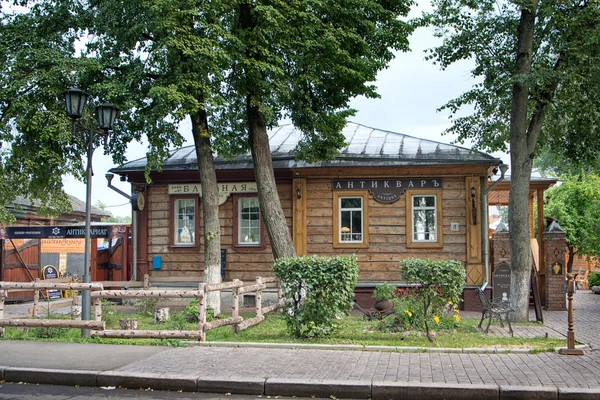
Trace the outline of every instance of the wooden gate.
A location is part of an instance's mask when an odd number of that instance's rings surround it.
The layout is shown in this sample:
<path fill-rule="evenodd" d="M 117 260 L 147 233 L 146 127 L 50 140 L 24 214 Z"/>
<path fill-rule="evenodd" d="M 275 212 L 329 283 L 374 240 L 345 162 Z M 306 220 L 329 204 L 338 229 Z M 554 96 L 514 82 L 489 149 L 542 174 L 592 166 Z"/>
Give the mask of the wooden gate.
<path fill-rule="evenodd" d="M 9 239 L 3 241 L 2 251 L 0 255 L 2 258 L 2 267 L 0 273 L 0 280 L 14 282 L 30 282 L 39 277 L 40 245 L 39 239 Z M 34 291 L 18 291 L 8 293 L 7 301 L 20 301 L 33 299 Z"/>

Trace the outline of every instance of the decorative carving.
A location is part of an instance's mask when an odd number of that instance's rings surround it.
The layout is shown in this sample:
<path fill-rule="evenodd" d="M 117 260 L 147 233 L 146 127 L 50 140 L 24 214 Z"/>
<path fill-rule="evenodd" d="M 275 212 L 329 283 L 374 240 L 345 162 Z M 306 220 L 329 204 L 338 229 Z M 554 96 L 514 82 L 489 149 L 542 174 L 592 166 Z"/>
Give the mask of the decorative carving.
<path fill-rule="evenodd" d="M 562 275 L 562 265 L 561 263 L 557 261 L 558 262 L 553 263 L 551 268 L 553 276 L 554 275 Z"/>

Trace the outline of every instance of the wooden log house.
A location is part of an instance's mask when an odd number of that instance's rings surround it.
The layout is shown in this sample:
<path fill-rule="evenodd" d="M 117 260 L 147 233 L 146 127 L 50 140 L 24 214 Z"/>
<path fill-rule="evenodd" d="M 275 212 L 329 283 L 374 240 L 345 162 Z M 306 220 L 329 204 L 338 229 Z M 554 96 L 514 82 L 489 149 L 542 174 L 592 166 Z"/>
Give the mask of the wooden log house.
<path fill-rule="evenodd" d="M 290 125 L 280 126 L 269 132 L 274 171 L 280 199 L 298 254 L 329 256 L 356 254 L 359 262 L 359 287 L 400 281 L 399 260 L 410 257 L 459 260 L 467 271 L 467 285 L 480 285 L 484 280 L 483 242 L 487 225 L 482 219 L 482 190 L 490 184 L 501 161 L 483 152 L 369 127 L 349 122 L 343 131 L 348 144 L 335 159 L 311 164 L 295 159 L 295 150 L 302 133 Z M 135 208 L 139 209 L 138 276 L 148 273 L 155 279 L 167 278 L 189 280 L 191 276 L 201 280 L 203 275 L 203 243 L 201 187 L 194 145 L 173 151 L 160 173 L 151 171 L 152 184 L 145 184 L 144 172 L 146 159 L 132 161 L 110 171 L 124 177 L 131 183 Z M 253 280 L 257 276 L 272 276 L 273 258 L 258 204 L 252 159 L 248 154 L 229 161 L 219 157 L 215 161 L 219 186 L 223 279 Z"/>

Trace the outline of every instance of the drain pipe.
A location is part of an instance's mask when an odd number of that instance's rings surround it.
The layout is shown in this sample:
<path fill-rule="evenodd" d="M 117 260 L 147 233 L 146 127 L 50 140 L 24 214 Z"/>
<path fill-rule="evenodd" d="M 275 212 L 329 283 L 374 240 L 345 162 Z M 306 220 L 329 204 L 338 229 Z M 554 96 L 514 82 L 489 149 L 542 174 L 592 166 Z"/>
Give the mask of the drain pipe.
<path fill-rule="evenodd" d="M 135 281 L 137 280 L 137 254 L 138 250 L 137 235 L 138 224 L 137 217 L 137 211 L 133 211 L 133 230 L 132 234 L 133 248 L 133 263 L 132 280 Z M 131 200 L 131 196 L 111 184 L 114 174 L 108 173 L 104 175 L 108 182 L 107 186 L 111 189 L 115 191 L 129 200 Z"/>
<path fill-rule="evenodd" d="M 488 283 L 489 272 L 490 268 L 489 263 L 489 244 L 488 229 L 489 225 L 488 220 L 488 204 L 487 195 L 497 184 L 504 180 L 506 172 L 509 168 L 507 164 L 501 163 L 499 167 L 501 174 L 498 180 L 494 181 L 490 186 L 486 188 L 486 178 L 481 178 L 481 185 L 482 201 L 481 210 L 482 219 L 481 217 L 482 225 L 481 223 L 483 246 L 484 268 L 484 281 L 481 289 L 484 290 Z"/>

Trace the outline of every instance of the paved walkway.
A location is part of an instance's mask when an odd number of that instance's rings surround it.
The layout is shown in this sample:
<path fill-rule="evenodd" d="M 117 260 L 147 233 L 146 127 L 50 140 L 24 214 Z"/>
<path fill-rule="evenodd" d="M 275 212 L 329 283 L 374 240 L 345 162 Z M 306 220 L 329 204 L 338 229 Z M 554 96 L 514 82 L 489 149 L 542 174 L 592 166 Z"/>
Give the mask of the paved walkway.
<path fill-rule="evenodd" d="M 236 382 L 282 382 L 298 380 L 305 382 L 331 381 L 338 386 L 355 382 L 366 382 L 374 388 L 375 382 L 394 384 L 415 383 L 439 388 L 447 384 L 457 384 L 461 387 L 472 385 L 497 385 L 501 391 L 504 384 L 524 387 L 567 388 L 594 388 L 593 398 L 600 398 L 600 296 L 587 291 L 578 291 L 575 297 L 575 319 L 576 339 L 590 346 L 583 356 L 565 356 L 554 353 L 524 353 L 492 354 L 487 350 L 465 353 L 412 352 L 361 351 L 355 350 L 325 350 L 314 348 L 282 348 L 276 345 L 252 345 L 240 347 L 217 347 L 201 346 L 186 348 L 167 348 L 136 346 L 91 345 L 58 343 L 35 343 L 0 341 L 0 371 L 4 370 L 5 378 L 10 378 L 10 368 L 28 367 L 73 370 L 89 370 L 132 378 L 136 376 L 155 377 L 153 382 L 170 376 Z M 545 328 L 533 327 L 542 333 L 547 332 L 557 337 L 566 336 L 567 326 L 567 313 L 544 311 Z M 528 326 L 516 328 L 516 334 L 531 334 Z M 53 356 L 66 352 L 77 356 L 67 357 Z M 494 331 L 502 334 L 503 329 L 495 326 Z M 118 359 L 107 355 L 122 354 Z M 299 396 L 307 393 L 297 392 Z"/>

